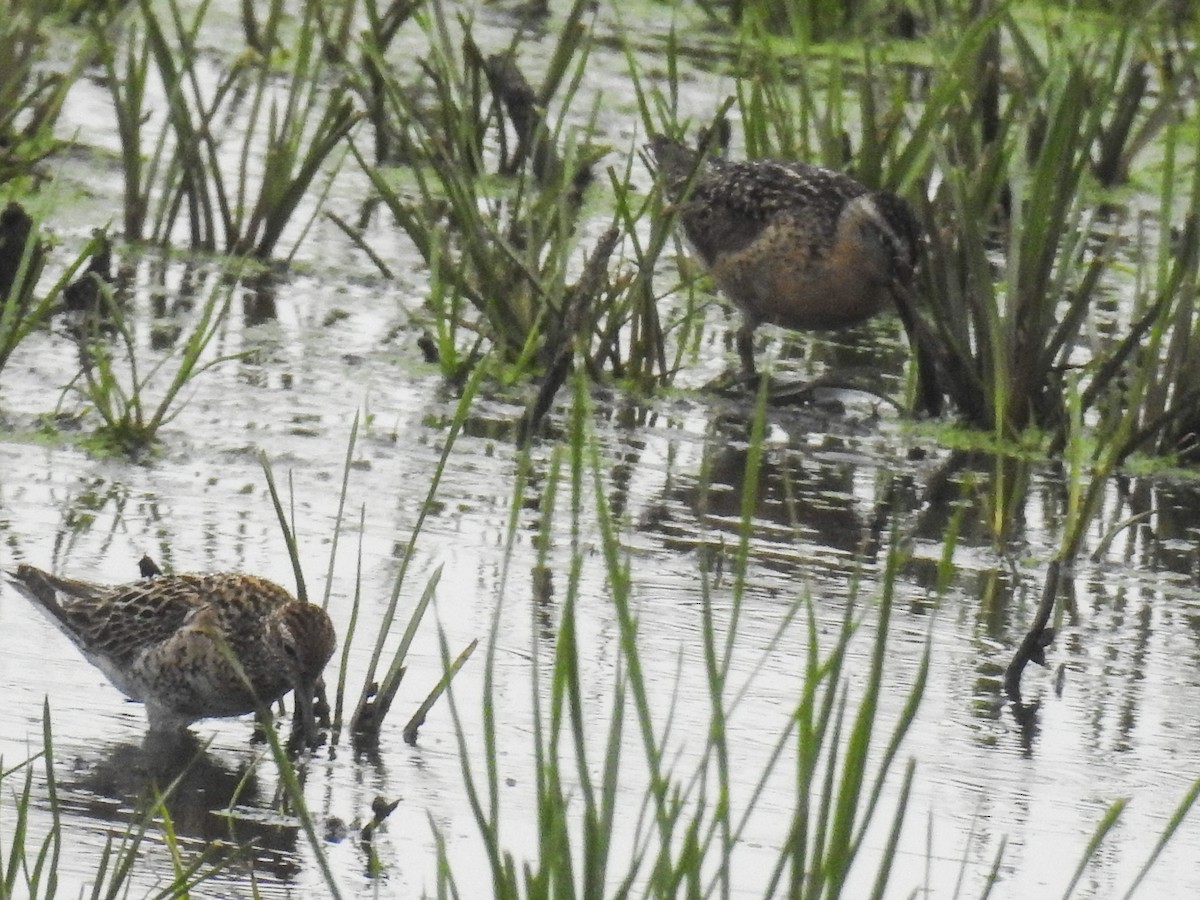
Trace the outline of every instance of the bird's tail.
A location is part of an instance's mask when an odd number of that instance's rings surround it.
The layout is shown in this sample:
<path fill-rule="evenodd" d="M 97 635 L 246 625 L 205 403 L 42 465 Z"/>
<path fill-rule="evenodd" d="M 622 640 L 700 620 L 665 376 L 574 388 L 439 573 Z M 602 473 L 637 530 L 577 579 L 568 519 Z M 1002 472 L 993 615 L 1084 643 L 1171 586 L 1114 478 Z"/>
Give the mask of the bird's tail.
<path fill-rule="evenodd" d="M 101 588 L 90 583 L 62 578 L 46 572 L 28 564 L 20 564 L 16 571 L 10 571 L 6 573 L 11 584 L 20 592 L 58 619 L 63 620 L 63 613 L 59 600 L 60 592 L 70 597 L 90 599 L 96 596 Z"/>

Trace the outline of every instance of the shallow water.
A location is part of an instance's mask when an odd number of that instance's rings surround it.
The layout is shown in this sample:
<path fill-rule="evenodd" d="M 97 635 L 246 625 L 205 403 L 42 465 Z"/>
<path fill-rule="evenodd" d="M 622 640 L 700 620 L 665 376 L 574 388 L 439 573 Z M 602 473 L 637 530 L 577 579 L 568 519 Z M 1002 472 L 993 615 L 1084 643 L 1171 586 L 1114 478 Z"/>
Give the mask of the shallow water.
<path fill-rule="evenodd" d="M 1133 478 L 1111 488 L 1089 538 L 1092 547 L 1128 516 L 1148 514 L 1071 573 L 1074 606 L 1049 654 L 1052 669 L 1026 669 L 1025 699 L 1040 702 L 1034 723 L 1022 725 L 1003 698 L 1002 673 L 1034 612 L 1063 521 L 1063 487 L 1051 466 L 1035 466 L 1009 558 L 996 555 L 980 504 L 993 464 L 967 463 L 866 395 L 842 394 L 842 409 L 772 410 L 730 684 L 745 693 L 729 721 L 735 803 L 748 795 L 799 697 L 808 632 L 804 610 L 772 642 L 795 602 L 811 595 L 819 636 L 830 643 L 855 592 L 867 625 L 852 646 L 851 691 L 865 678 L 889 532 L 899 529 L 913 552 L 896 585 L 882 726 L 897 718 L 928 642 L 931 672 L 918 717 L 900 753 L 919 762 L 891 896 L 905 896 L 927 881 L 936 897 L 950 894 L 964 864 L 967 895 L 977 895 L 1003 838 L 1000 897 L 1061 894 L 1106 806 L 1123 797 L 1130 803 L 1082 882 L 1081 896 L 1109 897 L 1128 886 L 1200 768 L 1200 518 L 1194 483 Z M 456 399 L 415 348 L 422 279 L 414 254 L 377 222 L 375 233 L 405 264 L 400 282 L 386 282 L 322 220 L 303 246 L 297 271 L 270 290 L 239 292 L 215 351 L 254 353 L 199 376 L 155 456 L 139 464 L 92 456 L 63 440 L 32 437 L 34 417 L 81 408 L 62 388 L 77 372 L 74 345 L 60 328 L 28 338 L 0 376 L 0 520 L 0 569 L 22 561 L 97 581 L 131 581 L 143 552 L 171 570 L 245 570 L 291 585 L 292 574 L 259 462 L 263 450 L 295 498 L 295 518 L 310 594 L 321 597 L 351 420 L 363 414 L 347 502 L 348 521 L 330 587 L 330 613 L 344 635 L 353 602 L 357 547 L 362 543 L 362 609 L 349 665 L 347 703 L 353 706 L 403 553 L 448 434 Z M 440 626 L 451 651 L 494 637 L 498 762 L 508 845 L 519 855 L 535 855 L 531 668 L 547 677 L 571 556 L 566 484 L 560 486 L 549 599 L 533 590 L 540 499 L 554 443 L 539 444 L 508 568 L 503 557 L 517 466 L 512 437 L 521 397 L 501 394 L 478 398 L 447 467 L 406 578 L 401 619 L 440 566 L 435 608 L 415 640 L 405 681 L 376 758 L 357 758 L 345 744 L 319 750 L 305 765 L 305 795 L 336 876 L 348 895 L 410 896 L 434 890 L 435 823 L 448 847 L 463 897 L 489 892 L 448 703 L 439 701 L 412 748 L 399 738 L 404 721 L 441 675 Z M 594 398 L 607 501 L 617 517 L 639 611 L 641 654 L 659 725 L 671 717 L 671 756 L 688 773 L 706 741 L 710 703 L 703 656 L 701 571 L 708 577 L 719 629 L 730 618 L 747 423 L 739 405 L 698 391 L 646 403 L 599 391 Z M 0 752 L 6 769 L 42 748 L 42 702 L 51 708 L 59 795 L 70 852 L 60 861 L 60 888 L 72 896 L 94 875 L 107 836 L 121 833 L 148 789 L 179 774 L 191 753 L 144 745 L 145 718 L 13 590 L 0 595 Z M 324 882 L 296 822 L 276 813 L 277 778 L 245 719 L 199 723 L 195 739 L 211 744 L 167 808 L 185 848 L 226 847 L 234 862 L 198 895 L 247 896 L 250 867 L 262 896 L 310 896 Z M 621 641 L 594 524 L 585 523 L 577 616 L 592 771 L 599 772 Z M 131 257 L 140 344 L 149 352 L 152 322 L 187 322 L 184 285 L 215 281 L 211 266 Z M 759 897 L 791 809 L 787 763 L 771 781 L 734 857 L 736 894 Z M 850 337 L 848 348 L 773 334 L 767 353 L 801 373 L 880 354 L 894 394 L 904 354 L 892 322 Z M 1200 825 L 1187 820 L 1141 889 L 1145 896 L 1198 894 Z M 483 646 L 455 680 L 455 695 L 476 773 L 482 773 Z M 617 844 L 629 840 L 644 792 L 636 728 L 626 730 Z M 93 195 L 69 206 L 61 230 L 79 240 L 117 205 L 117 182 L 90 180 Z M 694 387 L 722 368 L 730 353 L 723 312 L 711 310 L 712 332 L 683 383 Z M 383 874 L 374 876 L 357 837 L 376 795 L 400 802 L 375 839 Z M 169 849 L 152 841 L 135 870 L 135 896 L 171 874 Z M 956 504 L 967 504 L 947 588 L 937 589 L 943 536 Z M 362 178 L 350 173 L 331 203 L 344 213 L 362 199 Z M 33 835 L 48 827 L 48 791 L 37 778 Z M 70 112 L 81 123 L 96 87 L 82 84 Z M 887 838 L 884 826 L 870 832 L 863 852 L 872 861 Z M 897 770 L 884 793 L 888 813 L 900 778 Z M 228 848 L 254 842 L 248 862 Z M 696 104 L 713 82 L 698 75 Z M 598 52 L 599 73 L 620 66 Z"/>

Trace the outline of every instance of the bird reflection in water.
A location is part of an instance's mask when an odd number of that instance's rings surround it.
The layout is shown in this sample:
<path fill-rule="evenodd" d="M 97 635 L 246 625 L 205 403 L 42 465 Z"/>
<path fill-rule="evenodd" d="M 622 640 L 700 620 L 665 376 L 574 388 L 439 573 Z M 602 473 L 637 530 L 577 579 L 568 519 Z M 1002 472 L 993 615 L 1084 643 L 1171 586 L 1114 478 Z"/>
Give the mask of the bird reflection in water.
<path fill-rule="evenodd" d="M 58 798 L 62 807 L 92 821 L 114 823 L 123 831 L 129 826 L 131 809 L 152 815 L 159 806 L 170 818 L 175 838 L 201 844 L 210 861 L 244 885 L 245 868 L 252 867 L 256 875 L 286 883 L 296 880 L 302 867 L 297 853 L 300 825 L 278 815 L 273 806 L 274 795 L 264 796 L 256 769 L 260 757 L 216 752 L 191 732 L 175 733 L 149 732 L 141 743 L 125 742 L 101 748 L 57 748 Z M 171 867 L 170 857 L 149 853 L 138 864 L 144 877 L 153 866 Z M 175 877 L 173 870 L 160 873 L 169 881 Z"/>

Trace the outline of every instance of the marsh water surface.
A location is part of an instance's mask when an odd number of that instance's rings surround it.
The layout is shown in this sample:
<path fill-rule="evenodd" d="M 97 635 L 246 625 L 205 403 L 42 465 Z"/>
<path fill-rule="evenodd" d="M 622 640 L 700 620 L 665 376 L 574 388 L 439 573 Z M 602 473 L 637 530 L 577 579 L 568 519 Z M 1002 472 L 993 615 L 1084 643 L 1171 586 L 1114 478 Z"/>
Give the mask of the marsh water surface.
<path fill-rule="evenodd" d="M 852 693 L 866 669 L 888 543 L 895 530 L 912 553 L 896 584 L 882 723 L 895 721 L 928 646 L 929 684 L 902 754 L 917 759 L 915 787 L 890 897 L 929 884 L 933 896 L 950 896 L 962 868 L 968 896 L 976 896 L 1004 839 L 998 896 L 1059 896 L 1107 807 L 1122 797 L 1130 802 L 1083 881 L 1083 896 L 1111 897 L 1129 885 L 1200 769 L 1200 486 L 1184 478 L 1128 478 L 1112 485 L 1089 539 L 1100 551 L 1070 572 L 1070 610 L 1049 653 L 1049 668 L 1028 668 L 1023 689 L 1037 713 L 1020 721 L 1003 695 L 1002 673 L 1032 618 L 1063 521 L 1064 475 L 1050 463 L 1027 463 L 1031 486 L 1005 554 L 996 553 L 981 496 L 1000 468 L 988 457 L 964 458 L 869 394 L 843 391 L 832 405 L 771 410 L 730 683 L 746 690 L 728 722 L 736 790 L 747 796 L 797 702 L 808 635 L 805 610 L 774 640 L 798 598 L 811 597 L 819 637 L 832 635 L 853 597 L 865 621 L 848 672 Z M 258 457 L 261 450 L 294 498 L 296 529 L 311 595 L 322 595 L 351 423 L 361 415 L 346 507 L 350 512 L 330 587 L 330 612 L 343 634 L 351 613 L 361 541 L 361 609 L 348 669 L 348 702 L 353 703 L 403 555 L 445 443 L 458 396 L 417 350 L 424 277 L 417 255 L 377 216 L 370 233 L 400 276 L 388 281 L 328 222 L 319 218 L 291 270 L 258 290 L 240 289 L 213 353 L 251 352 L 198 376 L 154 453 L 139 461 L 89 453 L 71 438 L 81 401 L 64 388 L 78 372 L 77 346 L 61 325 L 29 337 L 0 376 L 0 568 L 27 562 L 73 576 L 111 583 L 133 580 L 144 552 L 174 571 L 238 570 L 295 583 Z M 435 568 L 442 567 L 433 610 L 417 636 L 397 709 L 374 756 L 326 745 L 302 763 L 306 796 L 337 878 L 349 896 L 414 896 L 434 890 L 435 824 L 447 844 L 463 897 L 490 892 L 448 703 L 439 701 L 412 747 L 399 736 L 406 718 L 443 673 L 439 629 L 453 654 L 476 638 L 496 641 L 494 684 L 501 799 L 518 855 L 535 856 L 531 665 L 547 666 L 573 554 L 566 526 L 546 552 L 552 591 L 533 589 L 540 552 L 537 511 L 564 408 L 554 411 L 548 436 L 536 443 L 510 564 L 503 559 L 517 471 L 514 431 L 526 398 L 520 389 L 484 388 L 454 446 L 410 568 L 400 608 L 412 608 Z M 729 314 L 714 303 L 705 339 L 676 393 L 647 401 L 599 388 L 592 398 L 606 493 L 629 557 L 644 666 L 681 766 L 705 744 L 710 702 L 703 660 L 701 578 L 707 578 L 718 617 L 730 615 L 750 405 L 699 389 L 732 360 Z M 0 752 L 5 768 L 43 748 L 43 701 L 49 705 L 67 845 L 58 876 L 67 896 L 86 890 L 109 835 L 121 832 L 149 789 L 185 771 L 178 757 L 144 746 L 145 717 L 13 590 L 0 592 Z M 195 893 L 199 896 L 274 896 L 319 896 L 325 882 L 295 821 L 276 811 L 277 776 L 246 720 L 206 721 L 192 729 L 206 749 L 168 805 L 184 848 L 245 855 Z M 68 245 L 111 218 L 121 199 L 104 93 L 80 81 L 60 128 L 92 148 L 70 156 L 60 174 L 66 212 L 53 225 Z M 620 645 L 597 533 L 583 534 L 577 618 L 594 766 L 601 764 Z M 121 249 L 140 346 L 151 354 L 160 324 L 187 323 L 199 285 L 216 278 L 215 263 Z M 779 370 L 804 377 L 835 364 L 879 360 L 884 393 L 898 393 L 905 351 L 895 323 L 885 322 L 835 341 L 771 332 L 763 346 Z M 767 789 L 738 848 L 737 896 L 759 896 L 791 810 L 783 765 L 778 793 Z M 1142 896 L 1200 896 L 1200 823 L 1188 819 L 1141 888 Z M 604 93 L 614 147 L 636 145 L 621 88 L 622 55 L 595 48 L 595 90 Z M 482 651 L 453 682 L 472 765 L 481 770 Z M 379 873 L 356 838 L 376 796 L 401 801 L 376 838 Z M 173 866 L 165 843 L 143 847 L 133 894 L 149 893 Z M 328 203 L 350 218 L 367 194 L 367 182 L 348 165 Z M 732 85 L 700 71 L 687 88 L 697 112 Z M 623 779 L 629 812 L 614 832 L 620 844 L 640 809 L 639 772 Z M 942 564 L 943 536 L 956 514 L 962 525 L 948 570 Z M 49 826 L 46 786 L 35 794 L 33 833 Z M 56 435 L 43 437 L 37 423 L 58 411 Z M 884 828 L 868 836 L 868 859 L 885 845 Z M 1101 539 L 1131 516 L 1140 517 L 1108 543 Z"/>

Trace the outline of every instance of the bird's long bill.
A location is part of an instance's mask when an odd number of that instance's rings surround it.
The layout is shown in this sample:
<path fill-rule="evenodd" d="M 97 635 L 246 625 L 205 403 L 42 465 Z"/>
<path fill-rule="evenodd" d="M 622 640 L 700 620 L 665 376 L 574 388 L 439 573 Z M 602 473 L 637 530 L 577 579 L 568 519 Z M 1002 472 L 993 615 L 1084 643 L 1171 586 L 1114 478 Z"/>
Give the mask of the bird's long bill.
<path fill-rule="evenodd" d="M 306 747 L 317 747 L 319 743 L 319 734 L 316 723 L 313 703 L 316 689 L 315 682 L 299 679 L 293 689 L 295 715 L 304 737 Z"/>
<path fill-rule="evenodd" d="M 897 280 L 891 284 L 891 292 L 908 339 L 917 361 L 917 390 L 920 407 L 918 411 L 934 416 L 940 415 L 942 406 L 942 387 L 938 380 L 936 363 L 931 347 L 931 336 L 916 312 L 916 297 L 911 288 Z"/>

